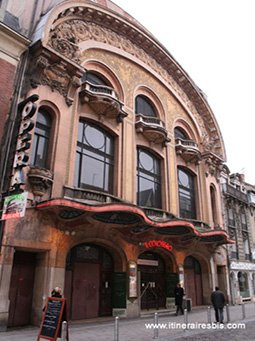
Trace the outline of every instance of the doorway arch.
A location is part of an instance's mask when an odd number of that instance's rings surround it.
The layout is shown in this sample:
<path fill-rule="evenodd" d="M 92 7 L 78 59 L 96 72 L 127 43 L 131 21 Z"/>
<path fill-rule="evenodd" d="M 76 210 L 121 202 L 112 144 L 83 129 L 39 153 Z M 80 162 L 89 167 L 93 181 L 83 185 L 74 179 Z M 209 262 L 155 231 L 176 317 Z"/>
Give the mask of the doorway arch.
<path fill-rule="evenodd" d="M 188 298 L 191 298 L 193 307 L 194 306 L 201 305 L 203 304 L 203 294 L 202 279 L 202 275 L 201 266 L 198 260 L 192 256 L 189 256 L 185 258 L 184 265 L 184 273 L 185 289 L 185 293 Z"/>
<path fill-rule="evenodd" d="M 72 320 L 76 320 L 93 318 L 101 316 L 112 316 L 112 282 L 114 267 L 113 256 L 104 247 L 91 244 L 79 244 L 70 250 L 67 256 L 65 279 L 65 295 L 69 303 L 69 315 Z"/>
<path fill-rule="evenodd" d="M 166 268 L 164 259 L 159 254 L 149 251 L 145 251 L 139 256 L 138 261 L 138 270 L 140 273 L 140 286 L 141 308 L 142 310 L 147 309 L 157 309 L 166 307 Z"/>

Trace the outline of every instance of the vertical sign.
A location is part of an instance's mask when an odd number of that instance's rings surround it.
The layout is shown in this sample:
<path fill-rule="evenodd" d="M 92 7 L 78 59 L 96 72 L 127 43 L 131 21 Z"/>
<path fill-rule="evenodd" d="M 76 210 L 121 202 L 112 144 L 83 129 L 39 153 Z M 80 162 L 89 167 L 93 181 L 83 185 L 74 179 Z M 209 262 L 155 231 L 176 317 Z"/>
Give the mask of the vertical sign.
<path fill-rule="evenodd" d="M 133 298 L 137 297 L 137 264 L 135 262 L 131 261 L 129 263 L 129 298 Z"/>
<path fill-rule="evenodd" d="M 13 166 L 13 172 L 11 182 L 11 187 L 14 188 L 18 187 L 24 183 L 23 167 L 27 167 L 29 159 L 29 154 L 26 152 L 30 149 L 32 136 L 30 132 L 34 127 L 34 123 L 32 119 L 36 111 L 37 106 L 34 102 L 39 99 L 38 95 L 32 95 L 20 103 L 18 107 L 20 118 L 21 120 L 17 137 L 16 149 L 15 154 Z"/>

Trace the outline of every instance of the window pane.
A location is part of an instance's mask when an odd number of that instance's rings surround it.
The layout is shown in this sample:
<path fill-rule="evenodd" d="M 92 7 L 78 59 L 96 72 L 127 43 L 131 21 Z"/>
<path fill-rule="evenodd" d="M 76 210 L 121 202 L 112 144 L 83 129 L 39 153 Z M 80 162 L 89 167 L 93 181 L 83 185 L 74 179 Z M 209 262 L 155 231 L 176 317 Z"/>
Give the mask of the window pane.
<path fill-rule="evenodd" d="M 47 144 L 48 140 L 42 137 L 39 137 L 37 147 L 36 159 L 35 161 L 36 165 L 40 167 L 44 167 L 46 162 L 46 158 Z"/>
<path fill-rule="evenodd" d="M 148 171 L 153 172 L 154 162 L 152 161 L 154 161 L 151 155 L 146 154 L 148 153 L 140 152 L 139 165 L 142 169 L 143 168 Z"/>
<path fill-rule="evenodd" d="M 138 150 L 138 158 L 137 163 L 138 161 L 137 174 L 137 201 L 139 205 L 149 207 L 161 208 L 161 182 L 160 167 L 160 163 L 158 159 L 152 154 L 144 150 Z"/>
<path fill-rule="evenodd" d="M 50 132 L 52 121 L 50 115 L 44 110 L 40 110 L 37 115 L 37 119 L 34 134 L 31 159 L 31 164 L 39 167 L 46 168 L 47 164 L 47 159 L 49 144 Z"/>
<path fill-rule="evenodd" d="M 180 128 L 175 128 L 174 131 L 174 135 L 176 139 L 184 139 L 182 140 L 188 139 L 187 134 Z"/>
<path fill-rule="evenodd" d="M 180 217 L 191 219 L 196 219 L 195 199 L 194 182 L 194 176 L 188 172 L 183 171 L 185 170 L 179 169 L 178 172 L 179 194 L 179 195 Z"/>
<path fill-rule="evenodd" d="M 141 114 L 145 116 L 155 117 L 157 116 L 154 108 L 152 104 L 149 99 L 144 96 L 141 95 L 136 97 L 136 101 L 135 110 L 136 114 Z"/>
<path fill-rule="evenodd" d="M 75 175 L 75 185 L 79 187 L 93 189 L 112 193 L 113 187 L 113 156 L 114 152 L 113 139 L 104 131 L 100 128 L 90 123 L 80 121 L 79 126 L 77 148 L 76 166 Z"/>

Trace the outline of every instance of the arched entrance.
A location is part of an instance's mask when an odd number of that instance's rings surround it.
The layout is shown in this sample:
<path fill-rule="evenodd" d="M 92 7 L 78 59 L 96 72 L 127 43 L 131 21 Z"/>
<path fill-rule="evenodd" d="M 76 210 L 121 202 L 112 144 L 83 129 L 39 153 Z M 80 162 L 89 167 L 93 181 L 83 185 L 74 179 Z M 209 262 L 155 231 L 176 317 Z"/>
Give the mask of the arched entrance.
<path fill-rule="evenodd" d="M 111 255 L 103 248 L 95 245 L 87 244 L 82 244 L 73 248 L 69 253 L 67 257 L 65 281 L 65 295 L 68 300 L 70 318 L 74 320 L 93 318 L 101 316 L 107 316 L 112 315 L 112 288 L 113 266 L 113 260 Z"/>
<path fill-rule="evenodd" d="M 165 308 L 166 304 L 166 284 L 165 263 L 163 259 L 157 254 L 152 252 L 144 252 L 139 256 L 138 261 L 138 270 L 140 273 L 140 285 L 141 305 L 141 309 L 154 309 Z"/>
<path fill-rule="evenodd" d="M 184 265 L 184 271 L 185 289 L 185 293 L 187 298 L 191 298 L 192 300 L 192 304 L 193 306 L 202 305 L 203 301 L 202 296 L 203 298 L 202 283 L 201 267 L 198 260 L 191 256 L 187 256 L 185 260 Z"/>

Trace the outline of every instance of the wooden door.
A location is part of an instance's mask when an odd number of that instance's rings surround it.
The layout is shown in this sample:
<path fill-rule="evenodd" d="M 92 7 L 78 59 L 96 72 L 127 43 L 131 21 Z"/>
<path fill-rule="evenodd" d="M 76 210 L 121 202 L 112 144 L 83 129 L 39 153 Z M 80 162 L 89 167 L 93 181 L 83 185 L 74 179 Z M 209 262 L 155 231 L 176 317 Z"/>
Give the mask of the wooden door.
<path fill-rule="evenodd" d="M 191 298 L 192 300 L 192 306 L 202 305 L 203 304 L 202 295 L 202 285 L 201 274 L 195 273 L 194 269 L 188 269 L 190 268 L 186 269 L 185 270 L 185 294 L 187 298 Z"/>
<path fill-rule="evenodd" d="M 201 305 L 203 304 L 202 289 L 202 280 L 200 272 L 199 274 L 195 273 L 195 280 L 196 296 L 196 305 Z"/>
<path fill-rule="evenodd" d="M 72 304 L 72 319 L 76 320 L 83 319 L 98 317 L 99 313 L 99 291 L 100 269 L 100 265 L 91 263 L 78 263 L 78 262 L 74 264 L 73 279 Z"/>
<path fill-rule="evenodd" d="M 16 251 L 14 257 L 9 296 L 10 302 L 9 313 L 8 326 L 11 327 L 29 325 L 31 320 L 31 314 L 33 294 L 34 281 L 35 265 L 35 253 L 29 253 Z"/>
<path fill-rule="evenodd" d="M 193 306 L 197 305 L 196 300 L 196 288 L 194 274 L 194 269 L 190 268 L 192 269 L 185 269 L 185 294 L 187 298 L 191 298 L 192 300 L 192 304 Z"/>

